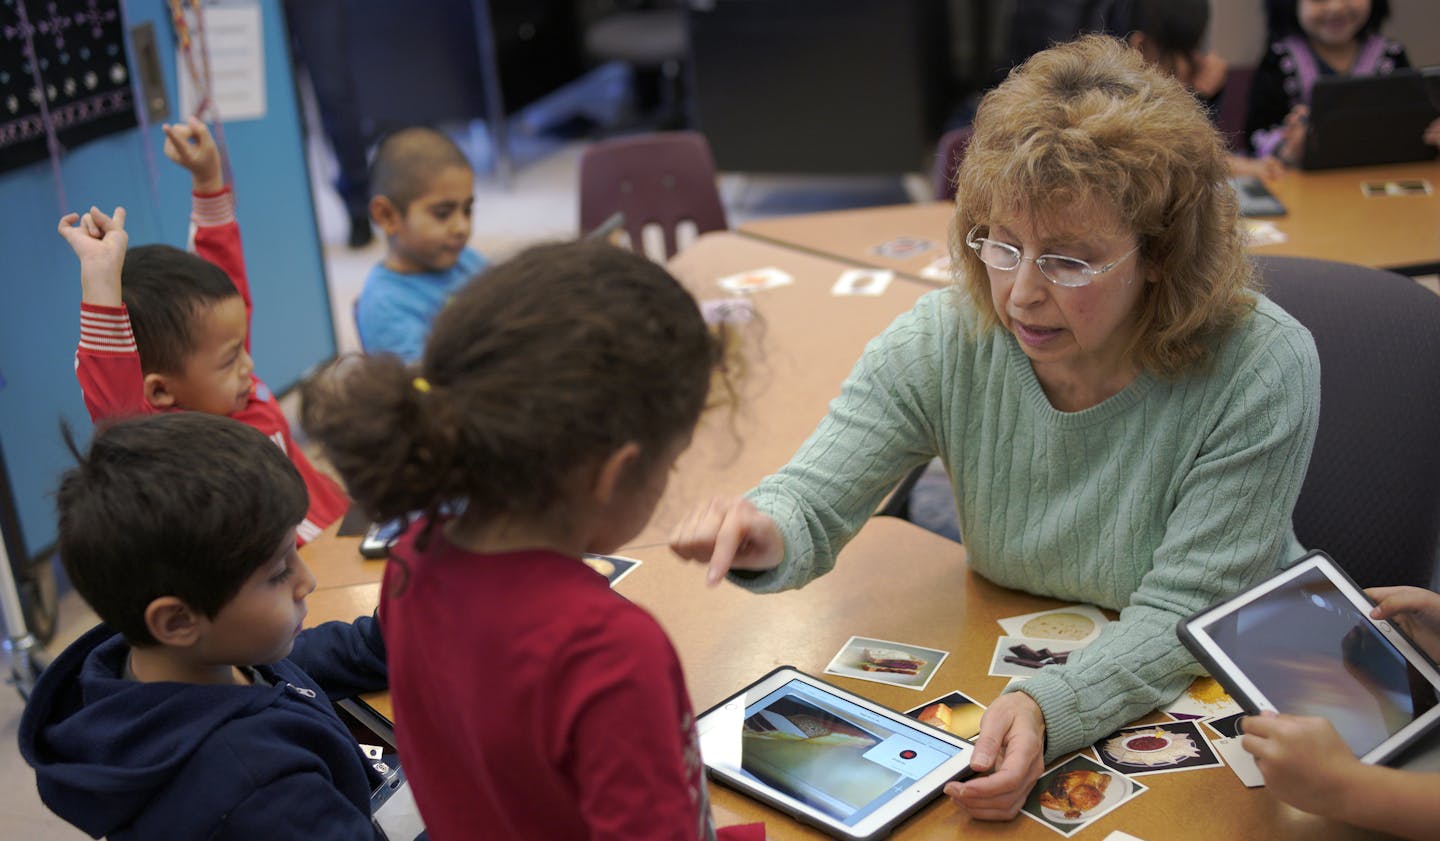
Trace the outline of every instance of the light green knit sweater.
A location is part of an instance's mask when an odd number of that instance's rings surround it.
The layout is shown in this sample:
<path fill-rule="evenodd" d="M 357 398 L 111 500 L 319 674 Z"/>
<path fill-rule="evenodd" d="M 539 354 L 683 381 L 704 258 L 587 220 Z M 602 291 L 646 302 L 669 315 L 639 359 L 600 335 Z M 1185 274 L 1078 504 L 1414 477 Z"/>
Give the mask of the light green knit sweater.
<path fill-rule="evenodd" d="M 1046 761 L 1084 746 L 1176 697 L 1201 669 L 1176 638 L 1176 621 L 1261 578 L 1302 553 L 1289 522 L 1315 438 L 1319 401 L 1319 362 L 1309 332 L 1263 296 L 1251 317 L 1216 345 L 1213 363 L 1204 371 L 1170 382 L 1142 372 L 1125 390 L 1091 409 L 1067 414 L 1052 408 L 1015 338 L 1001 328 L 980 335 L 973 306 L 954 288 L 929 293 L 867 347 L 826 417 L 789 463 L 749 493 L 754 503 L 775 519 L 785 537 L 786 556 L 780 567 L 755 577 L 731 579 L 758 593 L 798 587 L 833 568 L 835 556 L 907 471 L 937 455 L 949 468 L 970 566 L 999 585 L 1121 611 L 1092 645 L 1017 687 L 1038 701 L 1047 722 Z"/>

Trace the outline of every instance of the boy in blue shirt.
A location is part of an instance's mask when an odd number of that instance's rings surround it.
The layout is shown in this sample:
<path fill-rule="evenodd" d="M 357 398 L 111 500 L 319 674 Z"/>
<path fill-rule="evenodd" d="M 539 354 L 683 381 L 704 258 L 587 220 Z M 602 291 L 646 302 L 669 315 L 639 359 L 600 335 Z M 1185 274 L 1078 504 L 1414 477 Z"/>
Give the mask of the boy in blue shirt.
<path fill-rule="evenodd" d="M 65 650 L 42 674 L 21 719 L 20 752 L 36 772 L 39 795 L 54 812 L 94 837 L 125 839 L 375 839 L 369 796 L 381 779 L 331 706 L 331 700 L 387 686 L 384 642 L 372 616 L 300 630 L 315 579 L 296 552 L 295 531 L 307 508 L 306 489 L 293 464 L 262 433 L 237 421 L 199 411 L 130 418 L 99 429 L 87 455 L 76 454 L 78 465 L 63 476 L 57 493 L 60 555 L 72 583 L 103 621 Z"/>
<path fill-rule="evenodd" d="M 371 174 L 373 194 L 370 207 L 372 217 L 387 239 L 387 255 L 368 275 L 355 311 L 361 345 L 367 353 L 391 352 L 407 361 L 418 359 L 434 318 L 453 292 L 485 267 L 484 258 L 466 246 L 470 235 L 473 203 L 473 170 L 462 152 L 447 136 L 430 128 L 409 128 L 392 134 L 379 144 Z"/>

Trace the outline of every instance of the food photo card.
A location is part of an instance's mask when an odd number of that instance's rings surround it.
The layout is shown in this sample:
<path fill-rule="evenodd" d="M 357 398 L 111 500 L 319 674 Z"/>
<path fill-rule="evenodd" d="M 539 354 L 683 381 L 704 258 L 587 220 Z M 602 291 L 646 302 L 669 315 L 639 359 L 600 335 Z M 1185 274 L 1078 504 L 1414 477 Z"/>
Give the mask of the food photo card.
<path fill-rule="evenodd" d="M 893 271 L 876 269 L 857 269 L 843 271 L 832 288 L 832 294 L 839 296 L 877 296 L 882 295 L 895 276 Z"/>
<path fill-rule="evenodd" d="M 1077 646 L 1072 643 L 1062 643 L 1052 640 L 1023 637 L 1002 636 L 997 640 L 988 675 L 1000 677 L 1023 678 L 1033 677 L 1044 666 L 1064 664 Z"/>
<path fill-rule="evenodd" d="M 1144 785 L 1083 755 L 1078 755 L 1043 773 L 1021 809 L 1025 815 L 1065 837 L 1070 837 L 1094 821 L 1147 790 Z"/>
<path fill-rule="evenodd" d="M 619 556 L 585 554 L 582 559 L 585 564 L 606 578 L 612 588 L 622 579 L 635 570 L 642 562 L 635 559 Z"/>
<path fill-rule="evenodd" d="M 853 635 L 825 668 L 825 673 L 904 687 L 919 690 L 924 688 L 949 652 L 914 645 Z"/>
<path fill-rule="evenodd" d="M 871 248 L 871 252 L 877 256 L 890 259 L 902 260 L 910 258 L 930 250 L 935 246 L 934 242 L 925 238 L 909 236 L 901 236 L 890 239 Z"/>
<path fill-rule="evenodd" d="M 1174 702 L 1161 710 L 1174 718 L 1184 720 L 1205 719 L 1229 716 L 1243 711 L 1240 705 L 1232 699 L 1223 687 L 1212 677 L 1204 676 L 1196 679 Z"/>
<path fill-rule="evenodd" d="M 721 288 L 734 293 L 745 293 L 759 291 L 786 285 L 793 283 L 793 276 L 779 269 L 772 267 L 766 267 L 733 274 L 720 279 L 718 283 Z"/>
<path fill-rule="evenodd" d="M 980 721 L 986 707 L 963 693 L 956 691 L 917 706 L 906 713 L 910 717 L 965 739 L 973 741 L 978 735 L 980 728 Z"/>
<path fill-rule="evenodd" d="M 1183 721 L 1124 728 L 1097 742 L 1095 746 L 1099 760 L 1109 767 L 1131 776 L 1193 770 L 1224 765 L 1200 730 L 1197 722 Z"/>
<path fill-rule="evenodd" d="M 1110 620 L 1097 608 L 1091 605 L 1078 604 L 997 620 L 1008 636 L 1053 640 L 1072 644 L 1071 648 L 1087 645 L 1099 635 L 1100 631 Z"/>

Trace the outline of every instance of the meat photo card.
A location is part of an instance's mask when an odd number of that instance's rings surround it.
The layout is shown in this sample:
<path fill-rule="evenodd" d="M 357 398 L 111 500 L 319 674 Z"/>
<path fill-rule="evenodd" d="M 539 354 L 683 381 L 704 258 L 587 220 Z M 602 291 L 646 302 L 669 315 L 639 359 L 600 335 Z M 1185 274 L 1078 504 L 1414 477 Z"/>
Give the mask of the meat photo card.
<path fill-rule="evenodd" d="M 794 280 L 791 275 L 777 268 L 767 267 L 738 273 L 721 278 L 717 284 L 722 288 L 733 293 L 744 293 L 755 292 L 791 284 Z"/>
<path fill-rule="evenodd" d="M 1076 647 L 1073 643 L 1061 643 L 1057 641 L 1024 637 L 1001 636 L 997 642 L 988 674 L 999 677 L 1024 678 L 1032 677 L 1044 666 L 1064 664 Z"/>
<path fill-rule="evenodd" d="M 824 673 L 923 690 L 949 652 L 914 645 L 853 635 L 830 662 Z"/>
<path fill-rule="evenodd" d="M 636 559 L 619 556 L 608 556 L 585 554 L 582 559 L 585 564 L 598 573 L 606 577 L 612 588 L 622 579 L 643 563 Z"/>
<path fill-rule="evenodd" d="M 1097 742 L 1096 747 L 1099 760 L 1109 767 L 1131 776 L 1192 770 L 1222 766 L 1223 764 L 1200 729 L 1198 722 L 1184 721 L 1124 728 Z"/>
<path fill-rule="evenodd" d="M 935 247 L 935 243 L 928 239 L 911 236 L 899 236 L 872 247 L 871 252 L 877 256 L 889 259 L 905 260 L 929 251 Z"/>
<path fill-rule="evenodd" d="M 850 296 L 857 295 L 878 296 L 884 293 L 894 276 L 894 272 L 889 270 L 869 269 L 857 269 L 843 271 L 831 289 L 833 295 L 842 296 Z"/>
<path fill-rule="evenodd" d="M 979 732 L 981 718 L 986 707 L 963 693 L 956 691 L 922 704 L 905 713 L 912 718 L 965 739 L 974 741 Z"/>
<path fill-rule="evenodd" d="M 1097 637 L 1104 625 L 1110 621 L 1098 608 L 1089 605 L 1078 604 L 997 620 L 1005 633 L 1010 636 L 1060 641 L 1075 647 L 1080 647 L 1089 643 Z"/>
<path fill-rule="evenodd" d="M 1072 836 L 1093 822 L 1147 790 L 1140 782 L 1099 764 L 1087 756 L 1077 755 L 1043 773 L 1021 810 L 1025 815 L 1065 837 Z"/>

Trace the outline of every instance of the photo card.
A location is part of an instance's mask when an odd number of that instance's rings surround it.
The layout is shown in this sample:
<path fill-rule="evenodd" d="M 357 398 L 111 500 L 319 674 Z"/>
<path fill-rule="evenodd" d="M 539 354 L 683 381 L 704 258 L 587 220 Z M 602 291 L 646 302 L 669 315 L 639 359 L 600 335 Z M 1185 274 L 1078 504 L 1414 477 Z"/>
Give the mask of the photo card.
<path fill-rule="evenodd" d="M 1244 710 L 1213 677 L 1202 676 L 1197 678 L 1176 700 L 1161 710 L 1174 718 L 1185 720 L 1205 719 L 1229 716 Z"/>
<path fill-rule="evenodd" d="M 905 260 L 930 250 L 935 247 L 934 242 L 928 239 L 912 236 L 898 236 L 872 247 L 871 251 L 874 255 L 888 259 Z"/>
<path fill-rule="evenodd" d="M 1078 755 L 1046 771 L 1035 785 L 1021 810 L 1025 815 L 1065 837 L 1070 837 L 1101 817 L 1147 790 L 1140 782 L 1102 765 L 1085 755 Z"/>
<path fill-rule="evenodd" d="M 583 562 L 592 569 L 606 578 L 612 588 L 622 579 L 643 563 L 639 560 L 621 556 L 585 554 L 582 558 Z"/>
<path fill-rule="evenodd" d="M 1110 620 L 1096 606 L 1084 604 L 1074 604 L 1027 614 L 999 619 L 998 623 L 1008 636 L 1060 641 L 1078 647 L 1091 643 Z"/>
<path fill-rule="evenodd" d="M 786 285 L 793 283 L 793 276 L 775 267 L 764 267 L 730 275 L 720 279 L 717 284 L 725 290 L 736 293 L 754 292 Z"/>
<path fill-rule="evenodd" d="M 882 295 L 894 277 L 894 272 L 890 270 L 858 268 L 843 271 L 831 289 L 833 295 L 842 296 L 853 296 L 857 295 L 872 296 Z"/>
<path fill-rule="evenodd" d="M 825 673 L 919 690 L 923 690 L 948 654 L 946 651 L 915 645 L 853 635 L 832 659 L 825 669 Z"/>
<path fill-rule="evenodd" d="M 1000 636 L 997 641 L 988 674 L 999 677 L 1024 678 L 1032 677 L 1044 666 L 1064 664 L 1077 646 L 1072 643 L 1061 643 L 1053 640 L 1011 636 Z"/>
<path fill-rule="evenodd" d="M 955 691 L 921 704 L 905 713 L 912 718 L 965 739 L 973 741 L 978 735 L 980 727 L 980 720 L 987 706 L 960 692 Z"/>
<path fill-rule="evenodd" d="M 1193 770 L 1224 765 L 1201 730 L 1197 721 L 1180 721 L 1124 728 L 1096 742 L 1097 757 L 1104 765 L 1131 776 Z"/>

